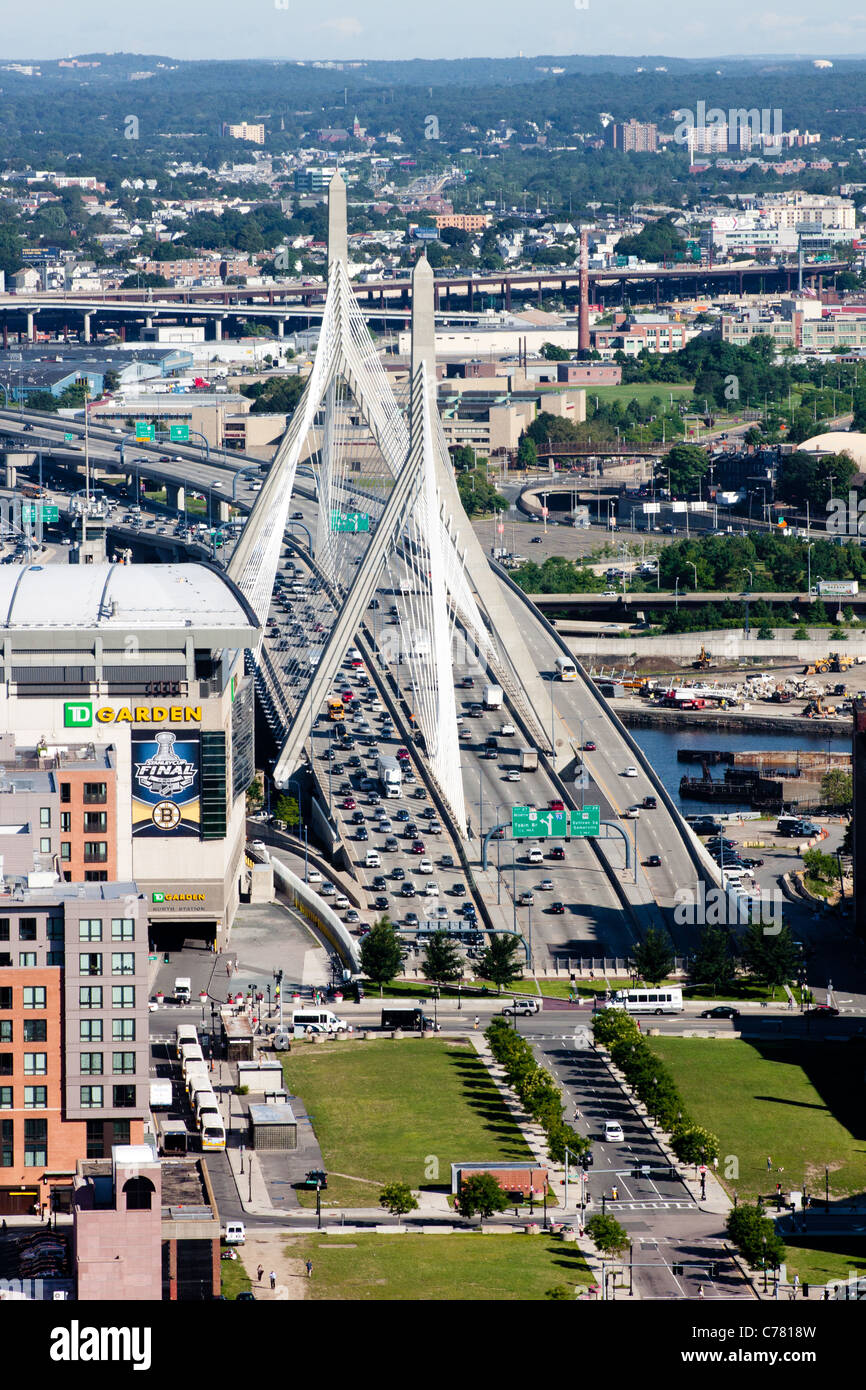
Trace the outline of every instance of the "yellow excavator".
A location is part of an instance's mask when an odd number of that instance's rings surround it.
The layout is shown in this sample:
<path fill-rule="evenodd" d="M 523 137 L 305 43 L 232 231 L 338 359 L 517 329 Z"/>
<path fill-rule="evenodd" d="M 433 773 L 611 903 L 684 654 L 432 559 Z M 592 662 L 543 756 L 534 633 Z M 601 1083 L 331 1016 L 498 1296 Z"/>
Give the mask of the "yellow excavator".
<path fill-rule="evenodd" d="M 700 670 L 708 669 L 711 665 L 710 654 L 702 643 L 698 659 L 692 663 L 693 668 Z"/>
<path fill-rule="evenodd" d="M 849 670 L 855 663 L 853 658 L 835 653 L 830 653 L 825 657 L 820 658 L 813 663 L 806 666 L 803 671 L 803 675 L 825 674 L 829 672 L 837 673 Z"/>

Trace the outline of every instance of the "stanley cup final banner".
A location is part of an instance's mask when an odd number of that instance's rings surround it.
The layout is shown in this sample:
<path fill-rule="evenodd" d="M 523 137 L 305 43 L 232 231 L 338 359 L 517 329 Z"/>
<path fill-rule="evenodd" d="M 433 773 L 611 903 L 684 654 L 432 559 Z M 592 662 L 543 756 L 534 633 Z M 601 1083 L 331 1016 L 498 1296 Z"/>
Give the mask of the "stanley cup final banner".
<path fill-rule="evenodd" d="M 154 734 L 135 732 L 131 733 L 132 781 L 132 834 L 137 837 L 184 836 L 200 836 L 200 743 L 198 733 L 184 733 L 181 737 L 168 730 Z"/>

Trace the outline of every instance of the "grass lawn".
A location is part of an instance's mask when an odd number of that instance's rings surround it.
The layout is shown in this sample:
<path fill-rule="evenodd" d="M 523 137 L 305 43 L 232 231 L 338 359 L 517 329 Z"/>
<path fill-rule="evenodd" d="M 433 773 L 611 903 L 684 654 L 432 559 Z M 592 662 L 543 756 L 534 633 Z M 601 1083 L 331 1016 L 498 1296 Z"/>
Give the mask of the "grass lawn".
<path fill-rule="evenodd" d="M 250 1290 L 252 1286 L 250 1278 L 246 1271 L 242 1262 L 243 1255 L 239 1252 L 239 1258 L 235 1261 L 221 1261 L 221 1291 L 227 1299 L 235 1299 L 240 1292 Z"/>
<path fill-rule="evenodd" d="M 795 1244 L 786 1240 L 788 1280 L 797 1272 L 802 1284 L 823 1285 L 832 1280 L 845 1280 L 852 1274 L 866 1275 L 866 1241 L 852 1238 L 847 1246 L 841 1242 L 818 1243 L 804 1240 Z"/>
<path fill-rule="evenodd" d="M 282 1059 L 287 1088 L 302 1099 L 313 1124 L 329 1177 L 323 1204 L 378 1206 L 379 1184 L 401 1180 L 415 1189 L 450 1191 L 450 1163 L 463 1159 L 524 1160 L 531 1156 L 478 1055 L 467 1045 L 430 1039 L 376 1040 L 365 1042 L 324 1044 L 309 1048 L 297 1047 Z M 345 1194 L 342 1185 L 346 1178 L 355 1180 Z"/>
<path fill-rule="evenodd" d="M 669 1067 L 691 1115 L 720 1137 L 721 1153 L 718 1176 L 745 1201 L 775 1194 L 775 1182 L 782 1181 L 783 1190 L 802 1189 L 805 1180 L 809 1192 L 824 1194 L 824 1164 L 830 1168 L 830 1199 L 864 1191 L 866 1184 L 866 1129 L 861 1102 L 864 1050 L 860 1045 L 799 1041 L 778 1044 L 651 1037 L 647 1043 Z M 767 1156 L 773 1159 L 773 1173 L 767 1172 Z"/>
<path fill-rule="evenodd" d="M 290 1241 L 286 1249 L 290 1257 L 313 1261 L 310 1295 L 316 1300 L 389 1301 L 427 1301 L 544 1300 L 545 1291 L 559 1284 L 588 1286 L 594 1282 L 576 1247 L 546 1236 L 458 1234 L 452 1235 L 381 1235 L 352 1233 L 344 1239 L 309 1236 Z"/>
<path fill-rule="evenodd" d="M 647 404 L 652 397 L 658 397 L 669 406 L 671 392 L 676 402 L 678 397 L 690 397 L 693 393 L 693 384 L 685 383 L 650 382 L 627 384 L 616 386 L 586 386 L 587 404 L 594 406 L 594 397 L 598 397 L 600 403 L 618 402 L 625 407 L 631 399 L 643 404 Z"/>

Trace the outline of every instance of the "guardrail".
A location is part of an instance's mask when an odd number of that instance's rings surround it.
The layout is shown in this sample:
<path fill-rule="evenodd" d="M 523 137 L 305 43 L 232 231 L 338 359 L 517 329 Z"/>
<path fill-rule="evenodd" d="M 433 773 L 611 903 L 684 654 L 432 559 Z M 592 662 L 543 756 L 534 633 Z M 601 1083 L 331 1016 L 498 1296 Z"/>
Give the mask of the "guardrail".
<path fill-rule="evenodd" d="M 346 966 L 360 974 L 361 966 L 357 943 L 339 917 L 318 894 L 287 866 L 270 854 L 275 879 L 296 910 L 315 923 Z"/>

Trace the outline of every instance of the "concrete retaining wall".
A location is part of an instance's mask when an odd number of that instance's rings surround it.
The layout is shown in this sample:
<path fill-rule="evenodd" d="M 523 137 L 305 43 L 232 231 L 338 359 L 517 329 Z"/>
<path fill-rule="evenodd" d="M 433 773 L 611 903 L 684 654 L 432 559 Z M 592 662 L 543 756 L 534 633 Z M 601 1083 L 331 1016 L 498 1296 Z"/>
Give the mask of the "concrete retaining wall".
<path fill-rule="evenodd" d="M 345 966 L 355 973 L 360 973 L 360 961 L 357 942 L 326 901 L 318 896 L 312 888 L 272 854 L 271 858 L 275 880 L 281 891 L 289 897 L 297 911 L 316 924 L 342 960 Z"/>

